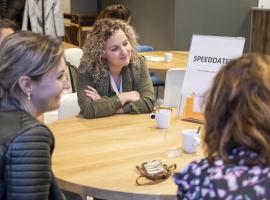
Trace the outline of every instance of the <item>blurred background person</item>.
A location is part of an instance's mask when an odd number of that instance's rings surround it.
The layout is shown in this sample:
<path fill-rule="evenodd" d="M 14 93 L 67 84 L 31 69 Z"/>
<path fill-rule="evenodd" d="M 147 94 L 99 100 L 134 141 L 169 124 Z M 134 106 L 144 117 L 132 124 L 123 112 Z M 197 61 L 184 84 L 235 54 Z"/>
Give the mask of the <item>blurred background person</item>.
<path fill-rule="evenodd" d="M 178 199 L 269 199 L 270 189 L 270 116 L 270 57 L 266 55 L 247 54 L 237 59 L 231 61 L 219 71 L 215 78 L 212 86 L 207 94 L 205 106 L 205 130 L 204 141 L 207 158 L 198 161 L 192 162 L 181 172 L 174 175 L 175 182 L 178 186 L 178 191 L 177 195 Z"/>
<path fill-rule="evenodd" d="M 0 44 L 4 38 L 13 33 L 17 30 L 17 26 L 14 21 L 12 21 L 8 19 L 0 19 Z"/>
<path fill-rule="evenodd" d="M 0 0 L 0 18 L 6 18 L 11 20 L 14 21 L 16 25 L 20 28 L 21 28 L 23 15 L 24 8 L 25 4 L 25 0 Z"/>
<path fill-rule="evenodd" d="M 65 72 L 65 64 L 62 46 L 60 42 L 48 36 L 44 36 L 29 32 L 19 32 L 11 35 L 3 40 L 0 46 L 0 117 L 0 130 L 1 134 L 0 141 L 0 153 L 2 162 L 0 164 L 1 174 L 0 183 L 0 199 L 45 200 L 61 200 L 65 198 L 57 185 L 51 167 L 51 157 L 54 147 L 54 138 L 52 132 L 42 123 L 37 120 L 37 117 L 48 111 L 57 109 L 59 107 L 61 94 L 64 89 L 68 89 L 69 85 L 66 79 Z"/>
<path fill-rule="evenodd" d="M 131 17 L 131 13 L 129 9 L 124 5 L 120 4 L 113 4 L 106 7 L 101 11 L 96 20 L 96 21 L 105 18 L 120 19 L 126 22 L 126 23 L 130 23 Z"/>
<path fill-rule="evenodd" d="M 82 58 L 80 67 L 79 67 L 77 92 L 78 96 L 78 102 L 81 109 L 80 114 L 86 118 L 93 118 L 109 116 L 114 113 L 125 113 L 134 114 L 152 112 L 154 104 L 154 91 L 147 67 L 145 61 L 141 56 L 137 54 L 135 48 L 137 44 L 136 35 L 131 26 L 120 20 L 114 20 L 106 18 L 99 20 L 94 24 L 93 29 L 88 35 L 86 42 L 83 48 L 84 54 Z"/>
<path fill-rule="evenodd" d="M 62 10 L 61 1 L 59 0 L 26 0 L 23 18 L 22 29 L 23 30 L 29 30 L 33 32 L 38 33 L 49 35 L 55 37 L 57 37 L 62 40 L 62 36 L 63 37 L 65 32 L 64 27 L 64 18 Z"/>

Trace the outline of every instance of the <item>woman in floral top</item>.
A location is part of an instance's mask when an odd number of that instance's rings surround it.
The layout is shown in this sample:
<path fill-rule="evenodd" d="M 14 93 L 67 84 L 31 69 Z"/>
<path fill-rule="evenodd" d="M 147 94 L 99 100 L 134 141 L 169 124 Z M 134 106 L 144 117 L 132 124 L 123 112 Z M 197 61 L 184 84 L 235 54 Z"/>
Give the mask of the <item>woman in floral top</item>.
<path fill-rule="evenodd" d="M 205 149 L 207 157 L 199 161 L 192 162 L 181 172 L 174 175 L 175 182 L 178 186 L 177 199 L 222 199 L 231 200 L 270 199 L 270 57 L 265 55 L 247 54 L 235 60 L 233 60 L 220 70 L 215 79 L 212 87 L 207 94 L 205 106 L 205 132 L 204 139 Z"/>

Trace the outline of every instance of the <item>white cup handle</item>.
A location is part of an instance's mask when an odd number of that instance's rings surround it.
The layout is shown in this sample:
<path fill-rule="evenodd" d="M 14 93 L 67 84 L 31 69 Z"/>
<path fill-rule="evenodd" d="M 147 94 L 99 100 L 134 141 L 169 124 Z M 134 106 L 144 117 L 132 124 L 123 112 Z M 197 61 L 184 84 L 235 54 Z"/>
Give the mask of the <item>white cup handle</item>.
<path fill-rule="evenodd" d="M 150 116 L 151 121 L 152 120 L 156 120 L 156 114 L 158 113 L 151 113 Z"/>
<path fill-rule="evenodd" d="M 196 136 L 194 136 L 193 139 L 193 146 L 196 146 L 200 144 L 200 138 Z"/>

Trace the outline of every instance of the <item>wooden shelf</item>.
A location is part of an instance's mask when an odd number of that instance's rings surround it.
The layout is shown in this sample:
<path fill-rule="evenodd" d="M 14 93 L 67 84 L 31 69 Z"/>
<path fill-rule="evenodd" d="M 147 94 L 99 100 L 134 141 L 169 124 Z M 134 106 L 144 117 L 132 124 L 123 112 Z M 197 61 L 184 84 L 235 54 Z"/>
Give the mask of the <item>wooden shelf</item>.
<path fill-rule="evenodd" d="M 268 9 L 264 9 L 252 8 L 251 13 L 251 20 L 250 47 L 250 51 L 253 52 L 265 54 L 270 54 L 270 10 Z"/>
<path fill-rule="evenodd" d="M 64 22 L 66 31 L 65 37 L 65 41 L 69 43 L 71 43 L 80 47 L 84 46 L 83 45 L 83 43 L 86 33 L 83 33 L 89 31 L 94 23 L 97 16 L 96 14 L 72 14 L 64 13 Z M 74 32 L 76 33 L 74 36 Z M 75 40 L 74 38 L 75 36 Z"/>

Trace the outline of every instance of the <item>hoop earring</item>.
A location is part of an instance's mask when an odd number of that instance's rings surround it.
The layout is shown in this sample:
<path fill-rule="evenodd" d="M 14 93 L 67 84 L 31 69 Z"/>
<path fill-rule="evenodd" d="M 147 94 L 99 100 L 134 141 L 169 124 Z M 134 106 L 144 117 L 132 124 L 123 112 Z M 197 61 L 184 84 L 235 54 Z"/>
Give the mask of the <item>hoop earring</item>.
<path fill-rule="evenodd" d="M 30 102 L 31 98 L 31 93 L 29 91 L 27 94 L 27 98 Z"/>

